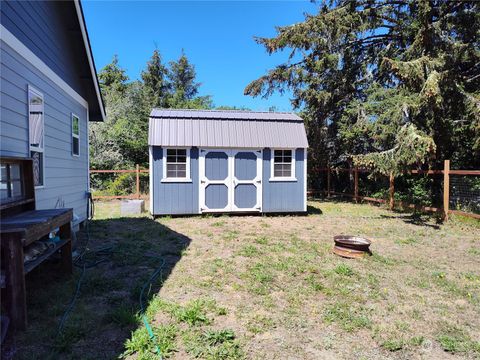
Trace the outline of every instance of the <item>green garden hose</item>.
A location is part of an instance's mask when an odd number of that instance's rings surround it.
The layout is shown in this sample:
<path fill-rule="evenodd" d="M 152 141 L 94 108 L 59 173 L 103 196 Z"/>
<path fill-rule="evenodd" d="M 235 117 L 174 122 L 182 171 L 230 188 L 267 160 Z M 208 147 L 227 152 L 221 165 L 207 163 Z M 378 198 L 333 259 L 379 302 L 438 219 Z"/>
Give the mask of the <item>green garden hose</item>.
<path fill-rule="evenodd" d="M 140 308 L 141 308 L 140 312 L 142 315 L 142 319 L 151 340 L 154 344 L 156 353 L 159 359 L 161 360 L 163 359 L 161 351 L 156 338 L 150 326 L 146 315 L 145 314 L 145 308 L 143 299 L 143 295 L 146 288 L 151 285 L 156 278 L 161 275 L 166 260 L 162 259 L 161 265 L 154 271 L 150 277 L 145 283 L 142 288 L 139 296 Z"/>
<path fill-rule="evenodd" d="M 87 213 L 89 215 L 86 221 L 86 234 L 87 240 L 83 250 L 79 256 L 75 259 L 74 264 L 82 269 L 80 277 L 78 280 L 74 294 L 69 304 L 60 321 L 57 331 L 56 337 L 58 337 L 62 331 L 69 314 L 73 309 L 80 292 L 81 285 L 85 275 L 86 269 L 94 267 L 101 263 L 108 261 L 108 257 L 113 253 L 113 246 L 108 246 L 95 250 L 91 250 L 90 253 L 94 254 L 97 258 L 89 262 L 86 259 L 87 252 L 90 239 L 90 233 L 89 222 L 93 217 L 94 205 L 90 194 L 89 199 L 89 206 L 87 206 Z M 165 264 L 165 260 L 161 258 L 161 264 L 152 274 L 142 287 L 139 298 L 142 317 L 142 319 L 151 340 L 154 344 L 155 350 L 159 360 L 163 360 L 162 352 L 156 338 L 145 314 L 145 308 L 143 298 L 144 293 L 146 288 L 152 284 L 162 273 L 163 268 Z"/>

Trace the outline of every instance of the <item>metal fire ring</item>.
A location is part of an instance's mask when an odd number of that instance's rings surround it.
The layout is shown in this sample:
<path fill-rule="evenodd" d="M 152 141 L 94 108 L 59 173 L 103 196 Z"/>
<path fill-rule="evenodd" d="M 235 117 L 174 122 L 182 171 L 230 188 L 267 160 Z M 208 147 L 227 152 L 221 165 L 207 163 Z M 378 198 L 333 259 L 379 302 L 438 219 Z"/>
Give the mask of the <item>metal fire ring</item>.
<path fill-rule="evenodd" d="M 362 257 L 366 255 L 372 255 L 369 246 L 371 245 L 371 241 L 367 239 L 356 236 L 348 235 L 338 235 L 334 237 L 335 245 L 333 251 L 336 254 L 343 257 L 352 258 L 358 258 Z"/>

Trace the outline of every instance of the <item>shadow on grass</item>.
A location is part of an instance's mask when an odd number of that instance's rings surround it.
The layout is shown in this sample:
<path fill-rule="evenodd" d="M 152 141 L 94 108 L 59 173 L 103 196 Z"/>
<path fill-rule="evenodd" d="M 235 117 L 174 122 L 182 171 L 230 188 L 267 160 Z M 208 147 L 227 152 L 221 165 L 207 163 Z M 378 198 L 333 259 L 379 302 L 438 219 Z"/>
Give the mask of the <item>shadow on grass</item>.
<path fill-rule="evenodd" d="M 310 214 L 319 215 L 323 214 L 322 210 L 318 207 L 313 206 L 309 205 L 307 205 L 307 213 Z"/>
<path fill-rule="evenodd" d="M 183 251 L 188 247 L 191 241 L 188 237 L 174 231 L 158 222 L 145 217 L 139 218 L 120 218 L 91 221 L 89 226 L 90 238 L 87 248 L 86 258 L 88 264 L 99 263 L 86 270 L 78 297 L 61 333 L 56 337 L 58 326 L 61 318 L 70 303 L 82 271 L 77 266 L 74 270 L 74 277 L 68 277 L 60 273 L 58 264 L 48 263 L 40 267 L 27 276 L 27 296 L 29 323 L 27 331 L 15 335 L 17 358 L 32 358 L 32 353 L 37 358 L 80 358 L 84 359 L 109 358 L 116 358 L 123 353 L 125 341 L 130 338 L 132 332 L 141 325 L 139 313 L 141 309 L 139 298 L 142 287 L 156 269 L 162 266 L 161 274 L 144 292 L 144 303 L 146 307 L 153 296 L 158 293 L 182 256 Z M 83 250 L 87 238 L 85 229 L 79 233 L 78 251 Z"/>
<path fill-rule="evenodd" d="M 408 224 L 419 226 L 429 227 L 437 230 L 440 229 L 439 223 L 440 225 L 441 219 L 435 214 L 416 213 L 418 212 L 409 213 L 402 211 L 398 210 L 394 210 L 391 215 L 380 215 L 380 218 L 385 219 L 399 219 L 403 221 Z M 435 220 L 435 224 L 431 223 Z"/>
<path fill-rule="evenodd" d="M 392 211 L 390 211 L 392 215 L 381 215 L 377 217 L 380 219 L 402 219 L 405 223 L 420 226 L 430 227 L 436 229 L 440 228 L 439 224 L 443 222 L 442 218 L 440 217 L 438 213 L 422 212 L 418 210 L 406 209 L 399 209 L 397 208 Z M 308 199 L 312 201 L 320 201 L 328 203 L 339 204 L 344 203 L 355 204 L 352 198 L 346 196 L 336 195 L 329 198 L 328 197 Z M 368 204 L 374 206 L 380 207 L 385 204 L 366 201 L 361 201 L 357 204 Z M 321 210 L 313 208 L 312 213 L 316 210 L 322 211 Z M 310 214 L 310 206 L 308 206 L 308 211 Z"/>

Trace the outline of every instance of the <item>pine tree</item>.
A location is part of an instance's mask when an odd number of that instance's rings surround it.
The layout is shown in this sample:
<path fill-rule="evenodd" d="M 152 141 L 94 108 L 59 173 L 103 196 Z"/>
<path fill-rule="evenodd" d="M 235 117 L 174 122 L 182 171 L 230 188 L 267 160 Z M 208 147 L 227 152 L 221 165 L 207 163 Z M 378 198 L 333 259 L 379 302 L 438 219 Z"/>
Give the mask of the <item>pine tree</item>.
<path fill-rule="evenodd" d="M 388 151 L 396 146 L 398 132 L 408 124 L 415 124 L 415 129 L 432 138 L 436 145 L 436 162 L 450 157 L 456 166 L 480 166 L 480 52 L 479 48 L 480 18 L 480 3 L 472 1 L 412 0 L 405 1 L 389 0 L 376 1 L 366 0 L 334 0 L 322 2 L 318 14 L 306 16 L 305 22 L 277 29 L 278 33 L 275 38 L 256 38 L 270 54 L 284 50 L 291 50 L 288 60 L 247 86 L 244 93 L 255 96 L 269 96 L 272 92 L 290 89 L 293 93 L 293 106 L 304 110 L 310 141 L 314 146 L 313 164 L 328 161 L 333 163 L 347 159 L 352 155 Z M 328 151 L 329 159 L 323 158 L 324 151 Z"/>
<path fill-rule="evenodd" d="M 168 80 L 168 69 L 163 65 L 160 53 L 158 49 L 155 49 L 150 60 L 148 61 L 146 70 L 142 71 L 141 76 L 146 96 L 151 107 L 168 107 L 168 100 L 171 94 L 171 85 Z"/>
<path fill-rule="evenodd" d="M 183 50 L 180 58 L 176 61 L 170 61 L 170 67 L 169 76 L 171 81 L 173 92 L 179 100 L 184 101 L 193 99 L 197 95 L 198 91 L 201 84 L 195 82 L 196 74 L 195 67 L 190 63 Z"/>
<path fill-rule="evenodd" d="M 125 92 L 126 86 L 126 82 L 128 81 L 128 77 L 125 70 L 118 65 L 118 56 L 114 54 L 112 61 L 103 68 L 101 70 L 98 74 L 98 76 L 102 92 L 105 93 L 113 89 L 121 93 Z"/>
<path fill-rule="evenodd" d="M 204 108 L 211 108 L 212 106 L 211 96 L 197 96 L 201 83 L 196 82 L 196 75 L 195 66 L 189 62 L 189 61 L 183 50 L 179 60 L 170 62 L 169 76 L 172 92 L 169 102 L 169 107 L 176 108 L 193 108 L 197 109 Z"/>

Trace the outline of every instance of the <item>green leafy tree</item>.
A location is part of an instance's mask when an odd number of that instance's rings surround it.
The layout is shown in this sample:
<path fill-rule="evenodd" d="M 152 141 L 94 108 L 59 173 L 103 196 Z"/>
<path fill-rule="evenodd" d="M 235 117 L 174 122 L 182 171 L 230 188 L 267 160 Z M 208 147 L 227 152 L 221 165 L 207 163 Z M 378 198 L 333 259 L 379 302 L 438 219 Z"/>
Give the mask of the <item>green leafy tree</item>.
<path fill-rule="evenodd" d="M 286 50 L 290 52 L 287 60 L 247 86 L 244 93 L 254 96 L 269 96 L 275 91 L 291 90 L 293 94 L 292 105 L 302 109 L 307 123 L 308 135 L 313 148 L 312 160 L 314 166 L 340 162 L 355 154 L 384 153 L 398 145 L 397 134 L 409 123 L 436 144 L 434 161 L 451 158 L 456 166 L 469 167 L 480 167 L 480 52 L 479 48 L 480 18 L 480 3 L 472 1 L 410 0 L 403 1 L 389 0 L 376 1 L 366 0 L 333 0 L 320 2 L 318 14 L 306 16 L 305 21 L 291 26 L 277 28 L 277 35 L 272 38 L 256 38 L 257 42 L 265 47 L 269 54 Z M 419 138 L 411 138 L 420 142 L 412 144 L 420 149 L 423 145 Z"/>
<path fill-rule="evenodd" d="M 101 169 L 110 169 L 132 167 L 136 164 L 148 167 L 148 118 L 152 107 L 200 108 L 212 108 L 211 96 L 198 96 L 200 84 L 195 81 L 196 74 L 193 66 L 183 53 L 178 62 L 171 62 L 171 70 L 162 65 L 159 51 L 155 50 L 147 65 L 146 70 L 142 72 L 142 81 L 129 81 L 125 70 L 119 66 L 118 57 L 114 56 L 111 63 L 106 66 L 98 73 L 105 101 L 107 118 L 104 122 L 90 124 L 90 152 L 92 168 Z M 124 180 L 120 179 L 120 186 Z"/>
<path fill-rule="evenodd" d="M 93 168 L 102 169 L 120 168 L 138 163 L 145 165 L 148 161 L 147 141 L 148 127 L 148 113 L 149 105 L 144 93 L 143 84 L 137 81 L 129 82 L 124 70 L 118 66 L 118 58 L 115 56 L 111 63 L 104 67 L 98 75 L 102 83 L 102 91 L 104 95 L 107 116 L 105 122 L 90 124 L 90 146 L 91 164 Z"/>

